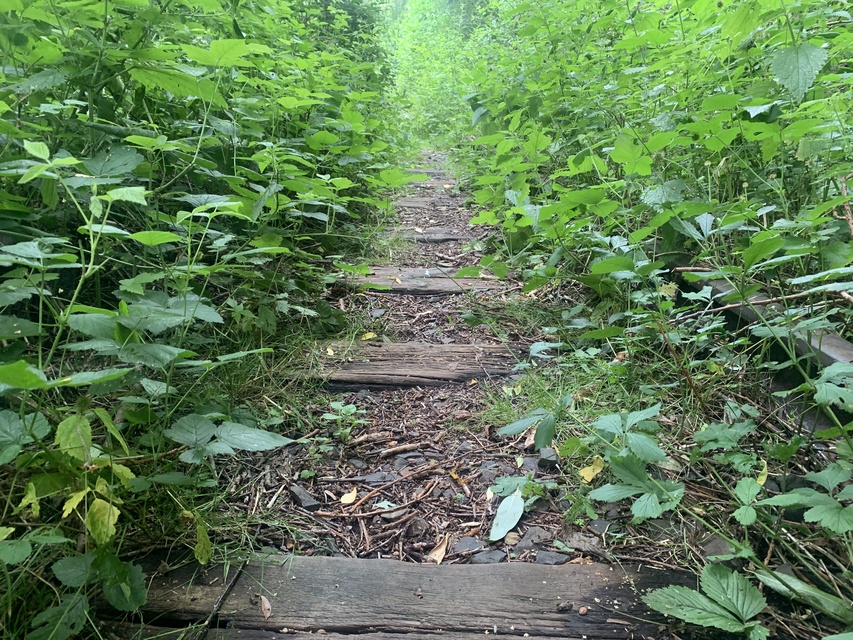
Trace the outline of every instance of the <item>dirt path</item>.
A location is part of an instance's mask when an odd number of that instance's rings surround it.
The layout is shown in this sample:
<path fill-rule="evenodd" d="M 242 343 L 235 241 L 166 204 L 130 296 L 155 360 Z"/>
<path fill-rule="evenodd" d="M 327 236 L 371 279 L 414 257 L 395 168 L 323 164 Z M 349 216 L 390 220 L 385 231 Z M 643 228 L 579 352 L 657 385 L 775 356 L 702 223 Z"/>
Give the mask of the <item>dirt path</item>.
<path fill-rule="evenodd" d="M 460 318 L 481 304 L 503 304 L 520 289 L 484 277 L 486 288 L 472 292 L 454 291 L 432 295 L 371 291 L 351 295 L 340 302 L 350 317 L 360 317 L 372 339 L 354 348 L 372 349 L 355 370 L 352 361 L 340 366 L 351 367 L 340 402 L 360 410 L 347 442 L 335 441 L 330 455 L 313 460 L 310 445 L 291 447 L 264 461 L 257 459 L 233 477 L 232 487 L 242 508 L 263 510 L 269 519 L 296 517 L 301 534 L 287 540 L 259 538 L 272 546 L 305 554 L 335 554 L 350 557 L 394 558 L 417 563 L 441 558 L 443 563 L 520 561 L 549 563 L 583 562 L 599 553 L 597 534 L 569 530 L 560 515 L 569 505 L 564 495 L 547 495 L 524 520 L 518 534 L 492 544 L 487 540 L 497 500 L 489 490 L 497 478 L 529 474 L 547 483 L 559 468 L 550 454 L 542 458 L 524 447 L 524 440 L 495 436 L 493 425 L 483 424 L 480 415 L 513 373 L 512 368 L 538 336 L 512 336 L 515 356 L 506 348 L 507 338 L 500 339 L 486 326 L 469 327 Z M 378 272 L 413 269 L 454 271 L 479 262 L 480 254 L 469 248 L 477 239 L 453 179 L 433 167 L 430 181 L 414 185 L 413 193 L 397 202 L 401 224 L 396 233 L 404 237 L 422 237 L 381 266 Z M 400 379 L 377 392 L 371 368 L 382 366 L 374 352 L 396 347 L 383 366 L 402 369 L 403 354 L 414 354 L 424 372 L 436 372 L 457 382 L 428 387 Z M 483 357 L 491 348 L 511 356 L 493 366 Z M 327 413 L 329 407 L 316 407 L 316 413 Z"/>
<path fill-rule="evenodd" d="M 640 592 L 675 581 L 692 582 L 692 575 L 668 572 L 665 562 L 621 565 L 621 558 L 605 550 L 611 524 L 601 520 L 584 527 L 568 524 L 562 515 L 571 507 L 571 499 L 557 488 L 561 467 L 552 449 L 535 452 L 527 437 L 504 438 L 481 416 L 516 373 L 512 366 L 525 360 L 529 345 L 545 336 L 499 334 L 483 325 L 471 327 L 460 318 L 484 305 L 505 305 L 521 294 L 519 287 L 486 278 L 461 287 L 446 274 L 479 262 L 477 239 L 452 180 L 439 169 L 430 168 L 431 178 L 397 203 L 402 224 L 396 233 L 417 241 L 374 269 L 372 280 L 403 285 L 390 290 L 354 292 L 335 303 L 366 330 L 355 345 L 328 344 L 323 374 L 329 382 L 352 390 L 337 396 L 336 405 L 311 407 L 317 429 L 296 444 L 272 453 L 245 454 L 220 471 L 229 500 L 223 505 L 225 521 L 253 522 L 251 537 L 267 554 L 242 565 L 238 571 L 215 567 L 202 573 L 192 564 L 162 572 L 153 580 L 144 614 L 150 633 L 173 638 L 188 625 L 199 624 L 197 638 L 355 637 L 367 640 L 466 638 L 492 634 L 542 638 L 661 638 L 659 622 L 639 600 Z M 516 527 L 496 541 L 488 539 L 500 497 L 494 494 L 502 478 L 533 478 L 543 490 Z M 340 422 L 322 417 L 331 411 L 343 416 Z M 432 294 L 436 278 L 448 286 Z"/>

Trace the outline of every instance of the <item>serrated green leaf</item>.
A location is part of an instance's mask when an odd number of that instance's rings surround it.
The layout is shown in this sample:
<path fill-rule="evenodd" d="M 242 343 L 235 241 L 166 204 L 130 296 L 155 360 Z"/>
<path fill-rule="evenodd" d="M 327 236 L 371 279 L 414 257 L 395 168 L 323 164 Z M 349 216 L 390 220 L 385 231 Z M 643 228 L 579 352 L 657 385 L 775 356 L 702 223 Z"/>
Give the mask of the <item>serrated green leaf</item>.
<path fill-rule="evenodd" d="M 757 511 L 751 506 L 745 505 L 740 507 L 733 513 L 733 517 L 742 525 L 749 526 L 755 523 L 757 519 Z"/>
<path fill-rule="evenodd" d="M 95 577 L 95 573 L 92 568 L 92 564 L 94 557 L 92 552 L 75 555 L 60 559 L 51 566 L 51 569 L 56 578 L 65 586 L 78 589 Z"/>
<path fill-rule="evenodd" d="M 34 630 L 27 634 L 27 640 L 64 640 L 80 633 L 86 624 L 89 607 L 88 599 L 80 593 L 65 594 L 57 606 L 47 608 L 34 617 L 31 624 Z"/>
<path fill-rule="evenodd" d="M 661 404 L 659 403 L 646 409 L 638 411 L 631 412 L 625 415 L 625 428 L 629 429 L 641 422 L 649 420 L 659 415 L 661 408 Z"/>
<path fill-rule="evenodd" d="M 98 549 L 94 564 L 100 577 L 104 595 L 109 603 L 115 608 L 121 611 L 133 611 L 145 603 L 147 595 L 144 573 L 139 565 L 119 560 L 113 553 Z"/>
<path fill-rule="evenodd" d="M 167 91 L 176 97 L 185 98 L 196 97 L 223 107 L 228 105 L 222 96 L 216 89 L 214 83 L 206 79 L 199 79 L 182 71 L 175 69 L 137 67 L 129 70 L 130 75 L 141 84 L 150 89 L 155 89 Z"/>
<path fill-rule="evenodd" d="M 634 517 L 634 522 L 640 522 L 647 519 L 660 517 L 666 510 L 666 507 L 662 505 L 657 494 L 649 492 L 643 494 L 638 498 L 634 502 L 631 506 L 631 511 Z"/>
<path fill-rule="evenodd" d="M 192 448 L 197 448 L 205 445 L 216 435 L 216 428 L 215 424 L 203 416 L 196 414 L 191 414 L 181 418 L 174 423 L 172 427 L 164 431 L 164 435 L 180 444 L 184 444 Z"/>
<path fill-rule="evenodd" d="M 644 433 L 631 432 L 625 435 L 627 445 L 631 452 L 641 460 L 648 463 L 664 462 L 667 458 L 665 452 L 658 446 L 654 438 Z"/>
<path fill-rule="evenodd" d="M 679 586 L 671 586 L 656 590 L 642 597 L 643 601 L 651 608 L 661 613 L 675 617 L 690 623 L 708 627 L 712 627 L 731 632 L 740 632 L 745 629 L 745 625 L 724 608 L 707 597 L 693 590 Z"/>
<path fill-rule="evenodd" d="M 498 508 L 490 531 L 489 540 L 501 540 L 509 531 L 515 527 L 523 514 L 524 508 L 524 501 L 520 490 L 516 490 L 513 494 L 503 499 Z"/>
<path fill-rule="evenodd" d="M 16 413 L 8 410 L 0 410 L 0 465 L 7 464 L 16 458 L 21 451 L 23 447 L 29 440 L 25 424 Z"/>
<path fill-rule="evenodd" d="M 835 533 L 841 535 L 853 530 L 853 505 L 844 506 L 833 499 L 831 504 L 826 504 L 814 506 L 805 512 L 803 517 L 806 522 L 815 522 Z"/>
<path fill-rule="evenodd" d="M 744 265 L 744 269 L 749 269 L 760 261 L 772 255 L 784 246 L 786 240 L 782 237 L 773 237 L 753 244 L 744 251 L 743 255 Z"/>
<path fill-rule="evenodd" d="M 32 552 L 32 547 L 29 541 L 19 539 L 11 540 L 0 540 L 0 561 L 8 565 L 14 565 L 19 564 L 27 559 Z"/>
<path fill-rule="evenodd" d="M 618 136 L 615 142 L 614 147 L 610 154 L 611 159 L 615 162 L 624 165 L 625 173 L 630 174 L 635 173 L 639 175 L 651 175 L 652 158 L 646 155 L 644 147 L 637 142 L 633 137 L 628 134 L 624 133 Z"/>
<path fill-rule="evenodd" d="M 719 564 L 708 564 L 703 569 L 700 579 L 701 588 L 707 595 L 725 608 L 745 623 L 763 610 L 766 606 L 766 601 L 761 593 L 746 577 Z"/>
<path fill-rule="evenodd" d="M 26 151 L 31 155 L 37 158 L 45 161 L 49 160 L 50 154 L 48 146 L 41 142 L 23 141 L 23 145 Z"/>
<path fill-rule="evenodd" d="M 148 205 L 145 196 L 146 191 L 144 187 L 123 187 L 115 189 L 109 190 L 103 198 L 110 201 L 124 201 L 142 205 Z"/>
<path fill-rule="evenodd" d="M 8 315 L 0 315 L 0 340 L 12 340 L 27 337 L 37 336 L 41 334 L 41 329 L 38 324 L 27 320 Z"/>
<path fill-rule="evenodd" d="M 85 522 L 87 529 L 92 537 L 98 545 L 105 545 L 113 538 L 116 532 L 115 526 L 120 514 L 119 509 L 107 502 L 97 497 L 89 506 L 86 516 Z"/>
<path fill-rule="evenodd" d="M 139 166 L 144 160 L 143 156 L 133 149 L 121 146 L 116 146 L 108 150 L 101 151 L 93 158 L 83 160 L 83 165 L 92 176 L 101 177 L 119 176 L 131 172 Z"/>
<path fill-rule="evenodd" d="M 741 478 L 738 482 L 735 488 L 735 493 L 742 505 L 748 505 L 752 503 L 760 492 L 762 487 L 754 478 Z"/>
<path fill-rule="evenodd" d="M 810 472 L 805 475 L 805 479 L 816 483 L 823 487 L 828 491 L 831 491 L 841 484 L 851 479 L 851 472 L 849 468 L 846 468 L 836 462 L 830 464 L 820 472 Z"/>
<path fill-rule="evenodd" d="M 4 384 L 14 389 L 24 389 L 28 390 L 39 389 L 46 389 L 49 385 L 43 373 L 23 360 L 20 360 L 13 363 L 4 365 L 0 365 L 0 384 Z"/>
<path fill-rule="evenodd" d="M 82 461 L 88 461 L 92 444 L 92 435 L 90 421 L 80 414 L 74 414 L 61 422 L 57 427 L 54 443 L 65 454 Z"/>
<path fill-rule="evenodd" d="M 633 455 L 628 455 L 624 456 L 612 456 L 609 461 L 611 466 L 611 470 L 614 475 L 624 483 L 644 490 L 653 492 L 655 488 L 651 482 L 644 464 L 640 459 Z"/>
<path fill-rule="evenodd" d="M 608 274 L 616 272 L 626 271 L 630 272 L 634 270 L 635 266 L 635 262 L 632 258 L 625 256 L 613 256 L 592 264 L 590 268 L 590 273 L 595 274 Z"/>
<path fill-rule="evenodd" d="M 801 44 L 775 51 L 771 57 L 770 68 L 776 80 L 786 88 L 794 96 L 795 100 L 799 102 L 807 91 L 811 88 L 818 74 L 828 59 L 828 51 L 810 43 L 806 42 Z"/>

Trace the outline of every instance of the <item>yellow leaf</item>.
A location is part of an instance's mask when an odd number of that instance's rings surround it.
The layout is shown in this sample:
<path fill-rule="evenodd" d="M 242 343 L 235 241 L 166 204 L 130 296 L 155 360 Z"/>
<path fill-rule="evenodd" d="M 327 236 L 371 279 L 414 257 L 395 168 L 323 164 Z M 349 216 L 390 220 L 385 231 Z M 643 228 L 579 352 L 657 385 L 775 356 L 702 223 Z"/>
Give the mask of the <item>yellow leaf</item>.
<path fill-rule="evenodd" d="M 72 493 L 66 501 L 63 507 L 62 518 L 64 518 L 71 514 L 73 511 L 91 490 L 87 487 L 86 489 Z"/>
<path fill-rule="evenodd" d="M 326 350 L 327 355 L 332 356 L 336 355 L 335 354 L 334 349 L 333 351 L 332 347 L 327 347 Z"/>
<path fill-rule="evenodd" d="M 443 187 L 446 190 L 450 190 L 452 187 L 452 185 L 448 184 L 444 184 Z"/>
<path fill-rule="evenodd" d="M 605 468 L 605 464 L 603 460 L 600 456 L 595 456 L 593 459 L 592 464 L 579 470 L 579 474 L 585 483 L 589 483 Z"/>
<path fill-rule="evenodd" d="M 115 536 L 116 530 L 116 523 L 119 517 L 120 513 L 116 507 L 105 501 L 100 499 L 95 499 L 90 505 L 86 516 L 85 523 L 88 530 L 92 537 L 98 545 L 105 545 Z"/>
<path fill-rule="evenodd" d="M 351 504 L 356 501 L 357 495 L 357 489 L 355 488 L 349 492 L 343 495 L 340 499 L 340 503 L 347 505 Z"/>
<path fill-rule="evenodd" d="M 662 297 L 672 299 L 676 297 L 678 291 L 678 287 L 676 283 L 672 282 L 667 282 L 659 286 L 659 292 Z"/>
<path fill-rule="evenodd" d="M 442 540 L 428 553 L 428 557 L 434 560 L 437 564 L 441 564 L 446 554 L 448 544 L 450 535 L 446 533 Z"/>
<path fill-rule="evenodd" d="M 100 494 L 114 504 L 122 504 L 122 501 L 114 495 L 111 487 L 103 477 L 99 477 L 96 482 L 95 491 Z"/>
<path fill-rule="evenodd" d="M 402 284 L 402 280 L 397 276 L 392 276 L 391 279 L 395 281 L 398 284 Z"/>
<path fill-rule="evenodd" d="M 360 336 L 360 340 L 363 341 L 367 341 L 373 339 L 377 337 L 377 334 L 373 332 L 366 332 Z"/>
<path fill-rule="evenodd" d="M 768 478 L 768 469 L 766 460 L 762 460 L 763 465 L 761 470 L 758 475 L 757 481 L 760 486 L 764 486 Z"/>
<path fill-rule="evenodd" d="M 28 506 L 29 506 L 34 517 L 38 517 L 40 513 L 40 507 L 39 498 L 36 491 L 35 485 L 30 481 L 27 486 L 25 494 L 18 506 L 18 511 L 22 510 Z"/>

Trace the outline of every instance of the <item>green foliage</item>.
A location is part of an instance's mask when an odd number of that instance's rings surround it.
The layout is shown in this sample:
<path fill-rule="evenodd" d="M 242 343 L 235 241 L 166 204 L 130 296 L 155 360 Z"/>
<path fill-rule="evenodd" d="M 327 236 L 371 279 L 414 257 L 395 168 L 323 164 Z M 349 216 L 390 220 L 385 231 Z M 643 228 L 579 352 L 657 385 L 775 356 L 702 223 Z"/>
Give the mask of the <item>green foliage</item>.
<path fill-rule="evenodd" d="M 240 4 L 211 0 L 154 4 L 139 2 L 58 3 L 47 0 L 18 0 L 0 6 L 0 148 L 0 455 L 6 500 L 0 550 L 6 580 L 0 624 L 12 635 L 60 639 L 79 633 L 91 618 L 89 596 L 99 590 L 117 610 L 132 611 L 145 602 L 146 582 L 140 566 L 119 560 L 122 543 L 141 536 L 147 545 L 164 540 L 193 547 L 200 562 L 211 560 L 215 535 L 193 503 L 208 509 L 213 456 L 284 447 L 291 439 L 263 428 L 233 388 L 221 386 L 271 355 L 298 323 L 314 334 L 337 331 L 341 321 L 318 295 L 330 278 L 323 260 L 358 248 L 359 229 L 386 205 L 382 191 L 405 184 L 411 177 L 388 165 L 389 145 L 380 115 L 389 81 L 386 59 L 378 43 L 379 9 L 360 1 L 268 0 Z M 194 464 L 192 476 L 179 470 Z"/>
<path fill-rule="evenodd" d="M 706 595 L 681 586 L 671 586 L 656 590 L 644 596 L 643 601 L 656 611 L 679 618 L 690 623 L 736 633 L 742 633 L 752 640 L 762 640 L 769 637 L 769 631 L 758 623 L 750 620 L 766 607 L 766 602 L 760 591 L 743 576 L 721 565 L 709 564 L 704 567 L 701 576 L 701 586 Z"/>
<path fill-rule="evenodd" d="M 498 435 L 515 435 L 523 432 L 536 424 L 536 430 L 534 436 L 534 446 L 537 450 L 550 446 L 556 434 L 558 422 L 563 418 L 563 414 L 571 408 L 573 398 L 569 395 L 565 395 L 558 399 L 553 410 L 542 408 L 535 409 L 525 417 L 498 429 Z"/>

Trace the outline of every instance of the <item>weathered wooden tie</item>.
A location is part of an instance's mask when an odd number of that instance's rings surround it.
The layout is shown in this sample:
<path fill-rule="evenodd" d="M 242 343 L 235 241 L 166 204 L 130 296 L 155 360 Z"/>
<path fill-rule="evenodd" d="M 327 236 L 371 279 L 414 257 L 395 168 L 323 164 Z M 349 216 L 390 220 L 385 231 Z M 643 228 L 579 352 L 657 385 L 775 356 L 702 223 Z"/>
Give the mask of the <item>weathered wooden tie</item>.
<path fill-rule="evenodd" d="M 372 267 L 372 274 L 365 276 L 361 276 L 354 279 L 355 284 L 376 286 L 390 293 L 417 295 L 437 295 L 456 294 L 475 291 L 493 290 L 503 288 L 504 284 L 498 280 L 484 277 L 467 277 L 457 278 L 453 277 L 455 270 L 450 270 L 438 268 L 414 268 Z"/>
<path fill-rule="evenodd" d="M 655 587 L 690 581 L 683 574 L 656 570 L 647 567 L 582 564 L 547 566 L 519 563 L 487 565 L 420 565 L 396 561 L 317 557 L 273 556 L 249 563 L 234 581 L 234 565 L 229 574 L 220 566 L 201 573 L 198 567 L 188 566 L 154 578 L 141 619 L 164 630 L 204 621 L 215 611 L 207 638 L 287 639 L 316 637 L 369 640 L 411 640 L 441 637 L 471 640 L 487 634 L 533 638 L 592 639 L 640 638 L 657 635 L 659 620 L 641 603 L 639 595 Z"/>
<path fill-rule="evenodd" d="M 392 234 L 401 237 L 405 239 L 420 243 L 437 243 L 468 240 L 470 238 L 456 230 L 443 228 L 426 228 L 422 229 L 410 227 L 394 230 Z"/>
<path fill-rule="evenodd" d="M 347 361 L 342 363 L 329 362 L 318 375 L 329 388 L 336 390 L 387 389 L 420 386 L 439 386 L 452 383 L 465 383 L 479 378 L 508 375 L 518 361 L 521 350 L 501 345 L 485 344 L 460 345 L 406 342 L 402 343 L 366 343 L 356 346 L 353 351 L 346 355 Z"/>

